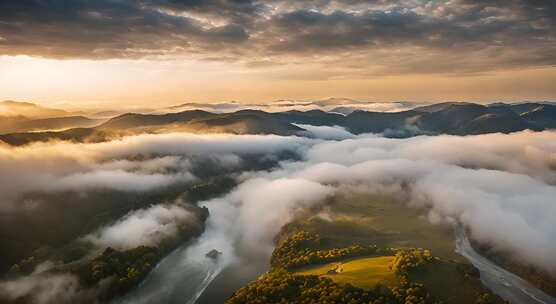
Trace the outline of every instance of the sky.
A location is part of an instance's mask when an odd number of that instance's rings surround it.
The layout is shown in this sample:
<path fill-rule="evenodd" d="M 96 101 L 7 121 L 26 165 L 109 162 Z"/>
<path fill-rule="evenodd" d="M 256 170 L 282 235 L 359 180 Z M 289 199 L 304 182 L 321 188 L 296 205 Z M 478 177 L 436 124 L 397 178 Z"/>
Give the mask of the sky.
<path fill-rule="evenodd" d="M 116 105 L 155 106 L 189 102 L 266 102 L 279 99 L 318 99 L 332 97 L 344 97 L 372 101 L 471 101 L 482 102 L 536 100 L 556 100 L 556 2 L 543 0 L 452 0 L 448 1 L 394 0 L 322 0 L 300 1 L 270 0 L 100 0 L 96 1 L 4 0 L 0 2 L 0 100 L 8 99 L 79 106 Z"/>

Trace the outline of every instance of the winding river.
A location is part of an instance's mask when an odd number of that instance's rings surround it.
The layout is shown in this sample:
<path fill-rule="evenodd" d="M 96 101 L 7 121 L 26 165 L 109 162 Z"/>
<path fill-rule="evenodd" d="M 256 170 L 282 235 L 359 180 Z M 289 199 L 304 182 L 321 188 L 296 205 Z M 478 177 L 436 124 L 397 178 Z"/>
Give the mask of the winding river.
<path fill-rule="evenodd" d="M 514 274 L 504 269 L 482 256 L 473 249 L 463 228 L 459 227 L 456 231 L 456 251 L 470 261 L 480 272 L 481 279 L 482 283 L 494 293 L 513 304 L 556 304 L 556 299 L 545 293 Z"/>
<path fill-rule="evenodd" d="M 186 244 L 174 251 L 160 262 L 158 266 L 152 271 L 141 285 L 125 297 L 116 301 L 115 304 L 143 304 L 154 303 L 185 304 L 194 304 L 198 298 L 217 275 L 221 272 L 224 267 L 219 259 L 215 260 L 205 256 L 206 251 L 201 251 L 204 247 L 203 241 L 199 240 L 196 244 Z"/>

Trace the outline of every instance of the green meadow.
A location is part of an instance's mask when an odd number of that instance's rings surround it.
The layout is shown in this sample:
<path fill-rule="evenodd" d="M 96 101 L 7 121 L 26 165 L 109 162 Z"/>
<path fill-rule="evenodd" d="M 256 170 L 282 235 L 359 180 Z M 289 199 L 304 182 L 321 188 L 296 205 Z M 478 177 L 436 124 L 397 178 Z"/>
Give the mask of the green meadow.
<path fill-rule="evenodd" d="M 372 288 L 379 283 L 389 286 L 395 286 L 397 283 L 397 279 L 390 266 L 395 257 L 391 256 L 381 256 L 379 257 L 369 257 L 344 261 L 339 263 L 331 263 L 323 265 L 306 267 L 295 272 L 296 274 L 305 275 L 315 275 L 327 277 L 338 283 L 349 283 L 357 287 L 368 289 Z M 333 274 L 329 274 L 330 271 L 336 272 Z"/>
<path fill-rule="evenodd" d="M 285 227 L 286 231 L 292 229 L 299 229 L 315 233 L 328 240 L 330 247 L 339 247 L 357 244 L 375 244 L 380 247 L 405 248 L 425 248 L 431 250 L 433 255 L 445 259 L 462 262 L 466 260 L 455 252 L 455 242 L 452 228 L 446 225 L 433 225 L 428 221 L 424 212 L 388 197 L 372 195 L 352 195 L 346 196 L 340 195 L 330 200 L 323 209 L 311 215 L 300 218 L 293 223 Z"/>
<path fill-rule="evenodd" d="M 478 274 L 466 260 L 455 252 L 455 241 L 453 231 L 449 225 L 432 225 L 425 212 L 393 199 L 381 196 L 369 195 L 344 196 L 340 195 L 330 200 L 323 209 L 311 211 L 310 215 L 300 217 L 292 223 L 283 228 L 283 232 L 302 230 L 317 234 L 324 240 L 323 247 L 334 248 L 357 244 L 366 245 L 375 244 L 380 247 L 399 248 L 428 248 L 437 259 L 432 263 L 409 273 L 408 278 L 411 282 L 423 284 L 435 299 L 450 303 L 463 304 L 474 303 L 478 296 L 486 292 L 479 279 Z M 365 289 L 371 289 L 378 284 L 394 287 L 399 283 L 399 277 L 390 267 L 394 256 L 368 256 L 359 258 L 353 258 L 320 265 L 314 265 L 295 269 L 294 273 L 301 275 L 315 275 L 332 279 L 336 283 L 346 283 Z M 329 271 L 342 269 L 334 274 Z"/>

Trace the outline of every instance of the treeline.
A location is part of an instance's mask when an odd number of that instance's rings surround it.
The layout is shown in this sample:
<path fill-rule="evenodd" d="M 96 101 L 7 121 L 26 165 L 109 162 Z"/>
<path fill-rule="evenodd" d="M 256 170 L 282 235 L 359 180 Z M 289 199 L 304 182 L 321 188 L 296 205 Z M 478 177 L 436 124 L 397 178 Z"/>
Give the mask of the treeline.
<path fill-rule="evenodd" d="M 99 300 L 105 301 L 124 294 L 141 282 L 156 265 L 159 260 L 163 257 L 167 250 L 159 247 L 140 246 L 135 248 L 121 251 L 109 247 L 93 258 L 72 263 L 55 265 L 47 272 L 54 273 L 70 273 L 75 275 L 79 278 L 80 288 L 88 288 L 96 286 L 100 286 L 102 288 L 97 288 Z M 28 275 L 34 270 L 42 259 L 32 256 L 11 267 L 10 275 L 15 276 L 21 276 Z"/>
<path fill-rule="evenodd" d="M 140 246 L 125 250 L 120 250 L 109 247 L 99 250 L 90 244 L 78 240 L 59 249 L 41 248 L 36 250 L 27 258 L 12 266 L 7 276 L 14 278 L 21 277 L 32 274 L 35 269 L 43 263 L 48 262 L 53 265 L 45 272 L 52 273 L 67 273 L 76 275 L 79 280 L 80 288 L 86 289 L 92 287 L 97 287 L 98 297 L 103 302 L 125 294 L 141 282 L 163 257 L 185 241 L 201 234 L 205 227 L 201 225 L 190 225 L 179 227 L 179 232 L 177 236 L 160 240 L 158 246 Z M 193 211 L 198 213 L 199 222 L 204 222 L 208 216 L 208 209 L 204 207 L 191 207 Z M 93 257 L 91 252 L 95 252 Z"/>
<path fill-rule="evenodd" d="M 431 298 L 423 285 L 409 282 L 404 276 L 397 287 L 392 288 L 379 284 L 372 290 L 366 290 L 347 284 L 339 284 L 326 277 L 294 275 L 286 270 L 298 267 L 333 262 L 355 257 L 370 255 L 395 255 L 395 260 L 391 267 L 398 273 L 408 271 L 432 259 L 431 251 L 418 249 L 407 251 L 388 248 L 380 248 L 375 245 L 362 246 L 358 244 L 341 248 L 322 249 L 325 243 L 318 234 L 301 231 L 295 231 L 282 237 L 272 254 L 271 261 L 272 270 L 264 276 L 235 292 L 233 296 L 227 301 L 228 304 L 243 303 L 346 303 L 353 304 L 360 303 L 393 304 L 401 303 L 408 304 L 435 303 Z"/>
<path fill-rule="evenodd" d="M 404 249 L 382 248 L 373 245 L 369 246 L 354 245 L 342 248 L 323 249 L 326 242 L 317 234 L 301 231 L 292 231 L 281 238 L 272 254 L 270 271 L 253 282 L 235 292 L 225 303 L 230 304 L 288 304 L 292 303 L 307 304 L 314 303 L 324 304 L 328 303 L 351 304 L 365 303 L 378 304 L 437 304 L 444 303 L 430 295 L 425 285 L 409 281 L 409 274 L 423 270 L 425 265 L 437 261 L 430 251 L 425 249 Z M 398 282 L 394 287 L 377 284 L 373 289 L 363 289 L 347 284 L 340 284 L 327 277 L 310 275 L 296 275 L 288 270 L 297 267 L 318 264 L 327 263 L 364 255 L 393 255 L 394 259 L 390 267 L 397 274 Z M 504 303 L 498 297 L 485 293 L 478 296 L 472 304 L 497 304 Z"/>
<path fill-rule="evenodd" d="M 383 285 L 377 285 L 373 290 L 366 290 L 347 284 L 338 284 L 330 279 L 324 277 L 295 275 L 283 269 L 277 269 L 266 274 L 257 280 L 238 290 L 225 303 L 230 304 L 271 304 L 275 303 L 286 304 L 292 303 L 307 304 L 333 304 L 357 304 L 361 303 L 382 304 L 412 304 L 439 303 L 432 300 L 423 285 L 408 283 L 393 290 Z"/>
<path fill-rule="evenodd" d="M 433 262 L 435 258 L 431 254 L 430 250 L 418 248 L 404 249 L 382 248 L 375 245 L 366 245 L 368 246 L 354 245 L 342 248 L 320 249 L 323 244 L 323 241 L 318 234 L 311 233 L 304 231 L 297 231 L 287 236 L 280 241 L 272 253 L 271 262 L 271 267 L 290 269 L 303 266 L 328 263 L 355 257 L 370 255 L 379 255 L 381 256 L 394 255 L 395 258 L 391 266 L 394 271 L 398 273 L 406 273 L 411 269 L 417 268 L 428 262 Z"/>
<path fill-rule="evenodd" d="M 391 269 L 397 273 L 403 275 L 408 273 L 409 271 L 414 270 L 419 268 L 427 263 L 433 262 L 435 258 L 434 258 L 429 250 L 423 249 L 408 249 L 404 250 L 400 249 L 396 251 L 394 260 L 391 265 Z"/>
<path fill-rule="evenodd" d="M 78 276 L 82 284 L 87 287 L 94 286 L 103 280 L 108 279 L 106 285 L 99 296 L 103 301 L 126 293 L 144 279 L 162 257 L 163 252 L 156 247 L 140 246 L 133 249 L 123 251 L 119 251 L 108 247 L 99 255 L 91 260 L 70 269 L 70 271 Z"/>
<path fill-rule="evenodd" d="M 271 261 L 271 266 L 289 269 L 303 266 L 321 264 L 342 260 L 348 258 L 369 255 L 394 255 L 394 250 L 387 248 L 380 248 L 375 245 L 364 246 L 358 245 L 353 245 L 348 247 L 327 249 L 319 249 L 322 245 L 322 240 L 319 235 L 303 231 L 297 231 L 287 236 L 280 241 L 272 254 Z"/>

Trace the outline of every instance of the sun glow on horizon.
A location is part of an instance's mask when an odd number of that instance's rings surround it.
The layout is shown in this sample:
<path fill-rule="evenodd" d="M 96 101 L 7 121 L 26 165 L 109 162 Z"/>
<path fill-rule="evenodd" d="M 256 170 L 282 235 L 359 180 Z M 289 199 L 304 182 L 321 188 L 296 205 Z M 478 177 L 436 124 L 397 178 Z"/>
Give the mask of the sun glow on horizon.
<path fill-rule="evenodd" d="M 330 97 L 346 97 L 372 101 L 436 101 L 453 100 L 485 102 L 503 100 L 515 101 L 524 100 L 545 100 L 556 99 L 556 88 L 553 84 L 556 77 L 556 68 L 515 70 L 469 75 L 447 75 L 439 74 L 417 75 L 412 74 L 362 78 L 356 77 L 345 79 L 288 79 L 288 75 L 295 72 L 303 73 L 303 67 L 293 65 L 287 68 L 275 67 L 249 68 L 236 63 L 226 63 L 210 61 L 188 61 L 183 59 L 155 60 L 144 59 L 136 60 L 113 59 L 107 60 L 73 59 L 60 60 L 21 56 L 0 56 L 0 99 L 26 100 L 53 105 L 58 104 L 70 104 L 77 107 L 90 105 L 152 107 L 172 105 L 181 102 L 218 102 L 227 101 L 250 102 L 267 102 L 279 99 L 314 99 Z M 319 73 L 317 66 L 311 73 Z"/>

